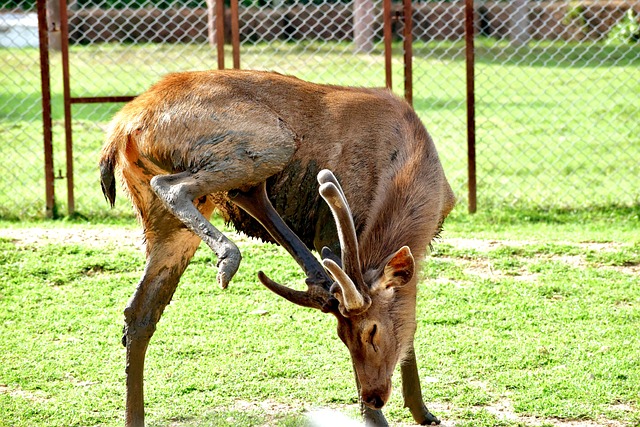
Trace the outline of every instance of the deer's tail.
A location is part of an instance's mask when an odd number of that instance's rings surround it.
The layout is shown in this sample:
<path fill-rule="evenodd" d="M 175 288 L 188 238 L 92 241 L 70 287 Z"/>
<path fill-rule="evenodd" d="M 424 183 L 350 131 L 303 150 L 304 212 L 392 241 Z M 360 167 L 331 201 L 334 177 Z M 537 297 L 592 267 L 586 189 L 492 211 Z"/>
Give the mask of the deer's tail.
<path fill-rule="evenodd" d="M 116 194 L 115 173 L 115 168 L 117 152 L 114 144 L 109 146 L 105 146 L 102 153 L 101 159 L 99 164 L 100 168 L 100 175 L 102 192 L 112 208 L 115 203 Z"/>
<path fill-rule="evenodd" d="M 116 186 L 115 171 L 119 155 L 118 152 L 121 146 L 126 145 L 128 139 L 128 135 L 121 125 L 114 123 L 108 133 L 106 138 L 106 142 L 102 150 L 99 163 L 101 186 L 103 194 L 112 207 L 114 206 L 116 197 Z"/>

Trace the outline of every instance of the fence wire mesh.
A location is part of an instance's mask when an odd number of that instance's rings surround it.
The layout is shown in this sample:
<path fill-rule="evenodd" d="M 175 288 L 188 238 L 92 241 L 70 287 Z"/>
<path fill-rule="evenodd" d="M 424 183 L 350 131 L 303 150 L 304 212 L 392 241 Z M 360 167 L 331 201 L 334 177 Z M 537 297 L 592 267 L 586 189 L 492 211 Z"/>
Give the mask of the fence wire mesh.
<path fill-rule="evenodd" d="M 0 217 L 11 216 L 28 216 L 36 214 L 44 210 L 45 191 L 44 182 L 44 162 L 42 152 L 42 135 L 39 70 L 37 44 L 37 18 L 35 13 L 27 14 L 20 10 L 0 10 L 0 157 L 5 160 L 0 163 Z"/>
<path fill-rule="evenodd" d="M 479 7 L 481 37 L 478 42 L 476 77 L 477 96 L 478 150 L 480 154 L 478 179 L 481 197 L 487 201 L 487 193 L 500 193 L 499 203 L 517 204 L 551 205 L 576 209 L 584 206 L 638 203 L 640 194 L 637 183 L 640 175 L 640 54 L 639 31 L 636 24 L 635 35 L 621 36 L 620 27 L 638 20 L 629 3 L 611 2 L 528 3 L 517 0 L 502 10 L 489 2 Z"/>
<path fill-rule="evenodd" d="M 510 2 L 476 2 L 476 77 L 478 200 L 480 209 L 487 206 L 568 207 L 577 209 L 602 205 L 639 203 L 640 191 L 636 183 L 640 172 L 640 49 L 637 11 L 640 5 L 607 0 L 584 2 L 528 2 L 517 0 Z M 217 52 L 212 38 L 215 13 L 203 2 L 132 3 L 96 0 L 69 4 L 70 71 L 72 97 L 137 95 L 166 72 L 217 68 Z M 349 85 L 384 86 L 383 33 L 382 3 L 366 0 L 346 2 L 244 1 L 239 8 L 241 68 L 279 71 L 313 81 Z M 452 185 L 464 207 L 466 196 L 466 140 L 464 30 L 464 5 L 459 2 L 415 2 L 413 16 L 414 58 L 413 105 L 435 139 Z M 3 143 L 1 154 L 14 161 L 1 166 L 0 196 L 1 216 L 36 216 L 42 212 L 44 190 L 37 48 L 22 46 L 9 16 L 24 11 L 2 10 L 0 25 L 13 27 L 0 42 L 0 106 Z M 106 125 L 122 104 L 73 104 L 73 126 L 76 211 L 89 216 L 129 213 L 128 203 L 121 198 L 114 213 L 107 210 L 98 185 L 96 164 Z M 54 111 L 55 170 L 64 170 L 64 138 L 62 133 L 60 57 L 52 52 Z M 394 20 L 394 92 L 402 93 L 402 21 Z M 66 211 L 65 179 L 56 180 L 56 199 L 61 213 Z M 231 67 L 231 51 L 226 45 L 226 65 Z M 225 27 L 229 38 L 230 18 L 227 14 Z"/>

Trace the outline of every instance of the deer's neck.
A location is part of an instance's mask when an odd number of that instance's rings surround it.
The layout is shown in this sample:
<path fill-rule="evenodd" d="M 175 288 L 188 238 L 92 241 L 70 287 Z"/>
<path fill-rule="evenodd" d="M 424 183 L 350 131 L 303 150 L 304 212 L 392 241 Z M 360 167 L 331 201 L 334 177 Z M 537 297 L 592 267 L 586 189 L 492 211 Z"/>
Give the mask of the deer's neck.
<path fill-rule="evenodd" d="M 386 261 L 387 257 L 405 245 L 409 247 L 418 263 L 424 258 L 428 246 L 438 231 L 442 221 L 443 189 L 444 176 L 432 142 L 423 126 L 418 122 L 410 124 L 405 136 L 409 139 L 405 150 L 399 154 L 396 162 L 380 177 L 364 228 L 359 238 L 360 252 L 363 256 L 362 263 L 364 268 L 379 268 Z"/>

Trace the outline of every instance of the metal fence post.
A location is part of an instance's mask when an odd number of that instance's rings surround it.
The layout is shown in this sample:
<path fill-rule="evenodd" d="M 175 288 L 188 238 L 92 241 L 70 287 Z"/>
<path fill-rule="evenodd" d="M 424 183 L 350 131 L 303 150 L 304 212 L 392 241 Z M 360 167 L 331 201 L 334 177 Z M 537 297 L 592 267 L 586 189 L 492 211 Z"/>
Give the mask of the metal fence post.
<path fill-rule="evenodd" d="M 46 10 L 46 0 L 37 0 L 37 6 L 39 45 L 41 80 L 42 113 L 43 127 L 44 161 L 45 189 L 45 214 L 47 218 L 53 218 L 55 214 L 54 168 L 53 163 L 52 132 L 51 101 L 50 78 L 49 49 L 49 43 Z"/>
<path fill-rule="evenodd" d="M 383 0 L 383 27 L 384 49 L 385 75 L 385 84 L 387 88 L 392 89 L 392 19 L 391 0 Z"/>
<path fill-rule="evenodd" d="M 231 20 L 232 51 L 233 61 L 233 69 L 240 69 L 240 48 L 239 25 L 239 7 L 238 0 L 230 0 Z"/>
<path fill-rule="evenodd" d="M 218 59 L 217 57 L 218 69 L 222 70 L 225 68 L 224 39 L 225 41 L 224 29 L 225 13 L 225 9 L 224 0 L 216 0 L 215 4 L 216 10 L 216 37 L 217 51 Z"/>
<path fill-rule="evenodd" d="M 410 105 L 413 105 L 413 87 L 412 83 L 413 79 L 412 72 L 412 66 L 413 54 L 412 50 L 413 38 L 412 34 L 413 24 L 412 18 L 413 13 L 411 0 L 403 0 L 403 10 L 404 32 L 403 50 L 404 52 L 404 92 L 405 98 Z"/>
<path fill-rule="evenodd" d="M 67 5 L 66 0 L 59 0 L 60 15 L 61 45 L 62 60 L 63 82 L 64 116 L 65 138 L 66 168 L 67 190 L 68 215 L 72 216 L 75 212 L 74 181 L 73 158 L 73 147 L 72 124 L 70 80 L 69 59 L 69 41 Z"/>
<path fill-rule="evenodd" d="M 468 209 L 469 213 L 475 213 L 477 209 L 476 163 L 475 130 L 475 83 L 474 76 L 475 60 L 474 37 L 474 5 L 473 0 L 465 0 L 465 29 L 466 63 L 466 95 L 467 117 L 467 149 L 468 183 Z"/>

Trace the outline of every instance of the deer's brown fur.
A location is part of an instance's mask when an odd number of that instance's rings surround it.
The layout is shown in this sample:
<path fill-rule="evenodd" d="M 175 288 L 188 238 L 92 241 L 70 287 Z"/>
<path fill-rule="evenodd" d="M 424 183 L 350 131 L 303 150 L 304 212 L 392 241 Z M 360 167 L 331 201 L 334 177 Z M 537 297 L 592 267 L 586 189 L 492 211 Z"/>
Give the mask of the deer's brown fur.
<path fill-rule="evenodd" d="M 207 222 L 214 208 L 245 234 L 284 245 L 307 273 L 313 297 L 304 304 L 335 313 L 340 337 L 350 350 L 363 402 L 376 411 L 389 399 L 391 373 L 397 362 L 406 356 L 409 364 L 416 364 L 412 346 L 415 323 L 416 274 L 427 248 L 454 204 L 454 197 L 442 169 L 433 142 L 410 105 L 385 90 L 320 85 L 273 73 L 246 71 L 215 71 L 170 74 L 124 107 L 113 120 L 100 160 L 103 192 L 113 205 L 115 198 L 114 172 L 118 172 L 144 227 L 147 244 L 147 270 L 125 312 L 129 370 L 127 412 L 128 425 L 142 425 L 142 364 L 149 339 L 201 237 L 216 253 L 220 261 L 218 280 L 225 287 L 241 262 L 238 249 Z M 348 312 L 340 297 L 340 288 L 334 287 L 316 260 L 309 257 L 307 247 L 319 250 L 325 245 L 338 254 L 341 250 L 331 210 L 319 195 L 316 177 L 322 169 L 330 169 L 341 184 L 353 218 L 362 276 L 354 285 L 370 302 L 363 313 Z M 410 407 L 417 421 L 431 420 L 425 408 Z M 278 222 L 280 216 L 297 237 L 289 235 Z M 375 423 L 384 419 L 368 410 Z M 273 204 L 275 217 L 265 213 Z M 262 195 L 265 188 L 271 204 Z"/>

